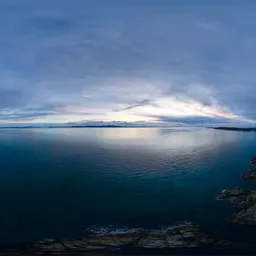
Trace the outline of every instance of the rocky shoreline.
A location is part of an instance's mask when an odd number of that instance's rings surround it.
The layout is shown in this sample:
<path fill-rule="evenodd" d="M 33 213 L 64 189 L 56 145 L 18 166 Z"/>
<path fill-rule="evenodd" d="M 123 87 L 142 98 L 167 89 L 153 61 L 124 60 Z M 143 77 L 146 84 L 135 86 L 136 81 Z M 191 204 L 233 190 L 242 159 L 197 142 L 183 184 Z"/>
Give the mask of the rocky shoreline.
<path fill-rule="evenodd" d="M 235 188 L 237 189 L 225 189 L 218 195 L 216 199 L 225 201 L 226 203 L 235 208 L 244 208 L 242 209 L 248 208 L 252 206 L 256 203 L 256 191 L 249 190 L 240 188 Z"/>
<path fill-rule="evenodd" d="M 239 188 L 235 188 L 237 189 L 227 189 L 223 190 L 217 198 L 217 200 L 222 200 L 229 204 L 231 206 L 235 208 L 240 208 L 241 210 L 240 211 L 233 214 L 230 218 L 230 222 L 235 224 L 246 225 L 256 225 L 256 191 L 252 190 L 245 189 Z M 248 174 L 243 174 L 242 173 L 241 178 L 248 180 L 256 179 L 256 156 L 254 156 L 251 161 L 252 165 L 253 166 L 249 169 Z"/>
<path fill-rule="evenodd" d="M 84 238 L 76 239 L 69 238 L 56 240 L 52 239 L 48 239 L 35 243 L 23 244 L 18 249 L 19 252 L 34 253 L 58 253 L 90 251 L 100 251 L 102 252 L 112 250 L 119 250 L 123 248 L 150 249 L 184 248 L 188 248 L 206 246 L 212 246 L 216 245 L 220 246 L 229 245 L 228 241 L 219 240 L 208 234 L 204 233 L 198 225 L 188 222 L 187 222 L 171 226 L 166 228 L 150 230 L 138 229 L 130 229 L 114 230 L 102 229 L 90 230 L 91 234 Z"/>
<path fill-rule="evenodd" d="M 229 204 L 231 206 L 235 208 L 238 208 L 243 209 L 238 212 L 233 214 L 230 218 L 230 222 L 235 224 L 248 225 L 256 225 L 256 191 L 249 190 L 245 189 L 238 188 L 234 189 L 229 189 L 223 190 L 219 196 L 217 198 L 218 200 L 222 200 Z"/>
<path fill-rule="evenodd" d="M 256 180 L 256 156 L 254 156 L 251 161 L 252 167 L 250 168 L 249 169 L 247 174 L 241 174 L 241 178 L 243 178 L 245 180 Z"/>

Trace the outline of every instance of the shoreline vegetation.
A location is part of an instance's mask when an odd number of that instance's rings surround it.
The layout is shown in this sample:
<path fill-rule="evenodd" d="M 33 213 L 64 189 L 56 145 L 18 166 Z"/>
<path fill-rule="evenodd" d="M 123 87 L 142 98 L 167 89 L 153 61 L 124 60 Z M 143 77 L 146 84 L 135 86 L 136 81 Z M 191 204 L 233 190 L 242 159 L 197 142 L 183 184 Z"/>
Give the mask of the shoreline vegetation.
<path fill-rule="evenodd" d="M 256 128 L 246 128 L 230 127 L 209 127 L 207 128 L 219 130 L 233 131 L 237 131 L 250 132 L 256 132 Z"/>

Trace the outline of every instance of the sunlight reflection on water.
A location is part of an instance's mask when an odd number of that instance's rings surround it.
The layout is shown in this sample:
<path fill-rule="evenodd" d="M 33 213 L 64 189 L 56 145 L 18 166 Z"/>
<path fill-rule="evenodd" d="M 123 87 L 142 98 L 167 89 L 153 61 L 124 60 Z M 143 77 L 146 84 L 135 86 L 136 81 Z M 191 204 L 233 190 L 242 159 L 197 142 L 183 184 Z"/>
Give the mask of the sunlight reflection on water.
<path fill-rule="evenodd" d="M 0 156 L 1 160 L 0 185 L 1 196 L 0 201 L 1 212 L 0 217 L 1 232 L 0 239 L 3 243 L 11 240 L 15 241 L 37 239 L 44 237 L 71 235 L 76 235 L 79 230 L 95 224 L 118 224 L 135 226 L 143 226 L 165 224 L 169 225 L 175 221 L 192 220 L 220 234 L 228 235 L 227 219 L 230 212 L 221 204 L 217 203 L 213 200 L 222 188 L 244 185 L 239 175 L 241 171 L 247 169 L 250 158 L 256 152 L 255 133 L 230 132 L 199 128 L 164 129 L 152 128 L 99 128 L 63 129 L 44 129 L 0 130 Z M 13 229 L 22 231 L 13 235 Z M 210 207 L 215 207 L 213 212 Z"/>

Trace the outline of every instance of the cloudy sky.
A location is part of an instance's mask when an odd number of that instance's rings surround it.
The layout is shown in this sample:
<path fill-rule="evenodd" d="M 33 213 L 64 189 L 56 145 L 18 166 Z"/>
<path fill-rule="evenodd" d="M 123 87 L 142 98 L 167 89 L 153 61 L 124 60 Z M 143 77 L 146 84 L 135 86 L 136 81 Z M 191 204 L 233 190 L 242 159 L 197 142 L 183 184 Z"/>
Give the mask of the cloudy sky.
<path fill-rule="evenodd" d="M 256 119 L 256 22 L 255 14 L 256 1 L 192 0 L 62 0 L 0 0 L 0 11 L 1 32 L 0 43 L 0 123 L 55 123 L 101 121 L 109 122 L 113 121 L 170 123 L 174 122 L 189 123 L 226 123 L 235 122 L 254 123 Z"/>

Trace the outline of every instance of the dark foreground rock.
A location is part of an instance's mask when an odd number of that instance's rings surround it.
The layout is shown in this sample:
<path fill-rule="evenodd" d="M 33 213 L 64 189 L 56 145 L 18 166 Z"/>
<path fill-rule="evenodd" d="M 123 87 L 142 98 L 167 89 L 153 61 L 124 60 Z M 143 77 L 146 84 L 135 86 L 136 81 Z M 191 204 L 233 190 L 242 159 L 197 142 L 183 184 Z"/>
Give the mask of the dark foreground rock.
<path fill-rule="evenodd" d="M 256 225 L 256 205 L 254 205 L 246 209 L 234 214 L 230 219 L 231 222 L 236 224 L 247 225 Z"/>
<path fill-rule="evenodd" d="M 49 252 L 54 253 L 61 252 L 84 251 L 102 251 L 111 249 L 134 248 L 171 248 L 192 247 L 196 247 L 208 245 L 227 245 L 228 243 L 224 241 L 220 241 L 209 235 L 204 233 L 196 224 L 186 223 L 159 230 L 129 230 L 120 233 L 116 232 L 105 232 L 79 239 L 73 239 L 69 238 L 58 240 L 46 240 L 32 244 L 25 244 L 20 247 L 18 251 L 31 253 L 44 252 Z"/>
<path fill-rule="evenodd" d="M 249 190 L 245 189 L 238 188 L 234 189 L 229 189 L 223 190 L 221 194 L 217 197 L 218 200 L 222 200 L 226 202 L 230 205 L 236 208 L 241 208 L 244 209 L 237 213 L 235 213 L 231 216 L 230 221 L 232 223 L 244 225 L 256 225 L 256 191 Z"/>
<path fill-rule="evenodd" d="M 241 174 L 241 178 L 245 180 L 253 180 L 251 181 L 256 180 L 256 170 L 254 166 L 253 169 L 249 169 L 248 173 L 246 174 Z"/>
<path fill-rule="evenodd" d="M 249 169 L 247 174 L 241 174 L 241 178 L 243 178 L 245 180 L 256 180 L 256 156 L 253 156 L 252 160 L 251 161 L 252 167 L 250 168 Z"/>
<path fill-rule="evenodd" d="M 247 208 L 254 205 L 256 202 L 256 191 L 249 190 L 245 189 L 238 188 L 234 189 L 228 189 L 222 190 L 221 194 L 217 197 L 218 200 L 222 200 L 229 204 L 230 205 L 236 208 Z"/>

